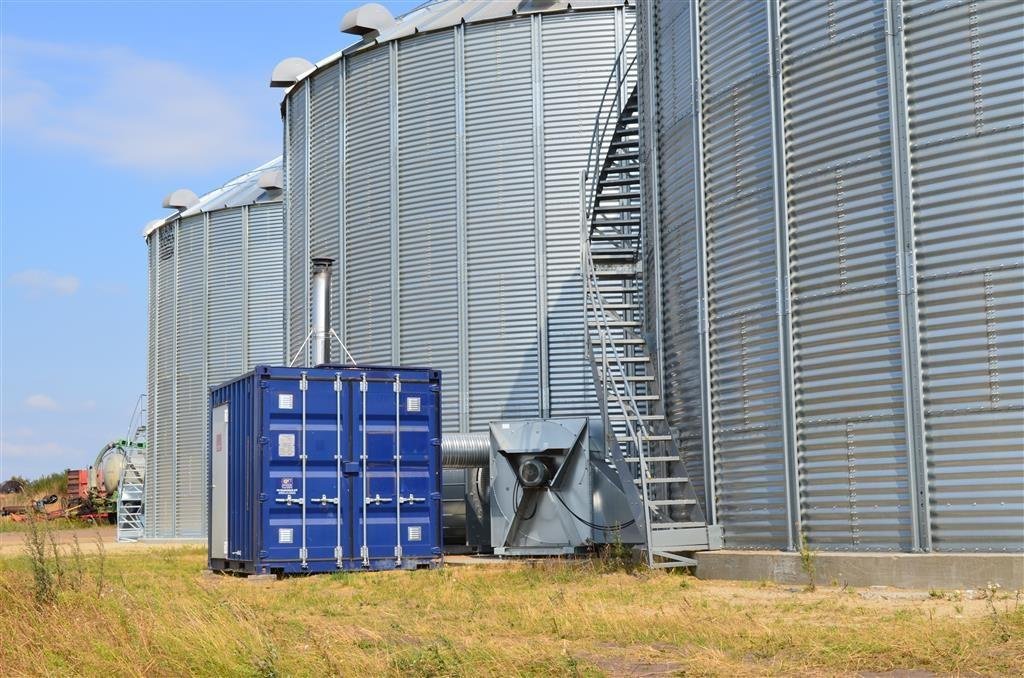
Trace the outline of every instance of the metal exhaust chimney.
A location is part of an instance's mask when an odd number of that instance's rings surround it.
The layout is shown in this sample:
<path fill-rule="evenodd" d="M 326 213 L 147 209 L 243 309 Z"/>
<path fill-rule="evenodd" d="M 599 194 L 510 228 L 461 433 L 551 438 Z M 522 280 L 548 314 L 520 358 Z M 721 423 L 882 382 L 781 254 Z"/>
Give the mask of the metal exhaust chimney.
<path fill-rule="evenodd" d="M 330 258 L 312 258 L 311 304 L 313 333 L 312 340 L 312 365 L 316 366 L 330 363 L 330 353 L 331 339 L 329 331 L 330 315 L 330 291 L 331 271 L 334 260 Z"/>

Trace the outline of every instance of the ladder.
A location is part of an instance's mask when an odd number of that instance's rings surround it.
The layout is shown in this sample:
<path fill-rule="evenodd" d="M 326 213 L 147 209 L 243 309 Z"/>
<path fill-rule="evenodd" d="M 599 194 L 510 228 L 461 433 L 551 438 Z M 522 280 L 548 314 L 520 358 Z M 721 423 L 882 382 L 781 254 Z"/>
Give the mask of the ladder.
<path fill-rule="evenodd" d="M 643 292 L 641 194 L 641 172 L 637 93 L 635 87 L 623 103 L 623 87 L 629 67 L 618 65 L 612 75 L 619 74 L 615 96 L 598 115 L 588 165 L 581 178 L 582 227 L 581 242 L 588 348 L 605 426 L 607 446 L 644 539 L 647 564 L 653 568 L 689 567 L 696 565 L 692 552 L 721 548 L 721 527 L 707 524 L 667 420 L 650 351 L 643 335 Z"/>

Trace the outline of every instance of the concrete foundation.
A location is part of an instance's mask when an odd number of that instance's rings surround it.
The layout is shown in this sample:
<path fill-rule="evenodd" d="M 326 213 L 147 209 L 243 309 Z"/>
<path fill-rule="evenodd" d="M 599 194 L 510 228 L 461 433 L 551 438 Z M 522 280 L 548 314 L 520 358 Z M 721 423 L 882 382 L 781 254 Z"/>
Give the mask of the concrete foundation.
<path fill-rule="evenodd" d="M 814 552 L 815 583 L 819 585 L 880 586 L 925 590 L 940 589 L 981 589 L 990 583 L 997 584 L 1005 591 L 1024 590 L 1024 554 L 919 554 Z M 808 577 L 801 567 L 800 554 L 795 552 L 722 550 L 697 553 L 696 575 L 701 579 L 764 580 L 787 584 L 808 584 Z"/>

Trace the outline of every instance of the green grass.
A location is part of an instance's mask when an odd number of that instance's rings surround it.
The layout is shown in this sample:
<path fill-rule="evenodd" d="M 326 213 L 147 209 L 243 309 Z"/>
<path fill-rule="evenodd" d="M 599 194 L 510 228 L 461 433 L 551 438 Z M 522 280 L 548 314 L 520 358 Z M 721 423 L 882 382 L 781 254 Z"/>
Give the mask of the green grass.
<path fill-rule="evenodd" d="M 628 573 L 602 563 L 549 562 L 498 567 L 453 567 L 432 571 L 340 574 L 257 583 L 235 578 L 204 575 L 205 557 L 200 547 L 142 548 L 105 556 L 83 556 L 85 575 L 74 585 L 58 586 L 54 602 L 35 602 L 32 565 L 26 556 L 0 558 L 0 628 L 6 629 L 0 652 L 2 675 L 198 675 L 235 676 L 374 675 L 613 675 L 656 672 L 723 676 L 800 674 L 835 675 L 913 669 L 952 674 L 1020 675 L 1024 669 L 1024 608 L 1012 594 L 993 601 L 965 601 L 959 615 L 950 600 L 896 601 L 865 600 L 852 591 L 792 592 L 770 584 L 707 582 L 665 571 Z"/>

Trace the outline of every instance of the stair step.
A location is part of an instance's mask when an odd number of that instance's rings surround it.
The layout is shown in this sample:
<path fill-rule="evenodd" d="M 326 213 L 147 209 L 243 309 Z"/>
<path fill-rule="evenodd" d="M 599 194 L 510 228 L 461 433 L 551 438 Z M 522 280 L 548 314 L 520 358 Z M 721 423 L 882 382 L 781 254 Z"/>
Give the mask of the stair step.
<path fill-rule="evenodd" d="M 646 356 L 614 356 L 609 356 L 609 362 L 632 363 L 645 363 L 650 362 L 650 358 Z M 599 354 L 596 358 L 600 359 L 604 356 Z"/>
<path fill-rule="evenodd" d="M 614 328 L 619 327 L 639 327 L 641 322 L 633 320 L 613 320 L 611 321 L 606 321 L 602 323 L 598 323 L 597 321 L 589 321 L 589 324 L 594 327 L 598 327 L 605 326 Z"/>
<path fill-rule="evenodd" d="M 695 499 L 684 499 L 677 498 L 673 499 L 662 499 L 648 500 L 647 503 L 654 506 L 679 506 L 694 505 L 697 503 Z"/>
<path fill-rule="evenodd" d="M 617 376 L 616 378 L 620 380 L 624 380 L 628 382 L 644 382 L 653 381 L 654 377 L 650 375 L 626 375 L 625 377 Z M 597 367 L 600 369 L 600 366 Z"/>
<path fill-rule="evenodd" d="M 639 184 L 639 178 L 633 179 L 626 178 L 628 179 L 607 179 L 600 182 L 600 187 L 619 186 L 631 186 Z"/>
<path fill-rule="evenodd" d="M 647 484 L 687 483 L 690 479 L 687 477 L 656 477 L 646 479 Z M 634 478 L 634 483 L 639 485 L 641 481 L 637 478 Z"/>
<path fill-rule="evenodd" d="M 603 302 L 602 307 L 606 310 L 633 310 L 640 309 L 638 305 L 630 303 L 617 303 Z"/>
<path fill-rule="evenodd" d="M 667 456 L 661 455 L 657 456 L 649 455 L 645 455 L 645 459 L 647 463 L 674 462 L 681 462 L 680 458 L 676 456 Z M 624 457 L 624 460 L 629 463 L 639 463 L 640 459 L 638 456 L 630 456 L 628 457 Z"/>
<path fill-rule="evenodd" d="M 636 271 L 617 270 L 609 269 L 607 270 L 595 270 L 595 274 L 598 278 L 607 279 L 631 279 L 636 277 Z"/>
<path fill-rule="evenodd" d="M 705 528 L 707 523 L 694 521 L 696 522 L 671 522 L 663 523 L 651 522 L 650 526 L 652 530 L 688 529 L 695 528 Z"/>
<path fill-rule="evenodd" d="M 610 166 L 605 166 L 600 172 L 600 178 L 607 174 L 639 173 L 639 163 L 633 163 L 635 164 Z"/>
<path fill-rule="evenodd" d="M 672 440 L 671 436 L 667 435 L 653 434 L 641 435 L 641 440 L 645 442 L 666 442 Z M 632 438 L 629 436 L 616 436 L 617 441 L 621 443 L 632 442 Z M 647 461 L 651 461 L 649 457 Z M 613 419 L 616 417 L 609 417 Z"/>
<path fill-rule="evenodd" d="M 615 414 L 610 414 L 609 417 L 611 420 L 620 421 L 630 420 L 631 421 L 657 421 L 664 420 L 664 415 L 658 414 L 629 415 Z M 654 436 L 646 435 L 643 439 L 654 439 Z"/>
<path fill-rule="evenodd" d="M 628 240 L 634 240 L 639 239 L 640 235 L 636 233 L 594 233 L 592 232 L 589 237 L 591 241 L 605 241 Z"/>

